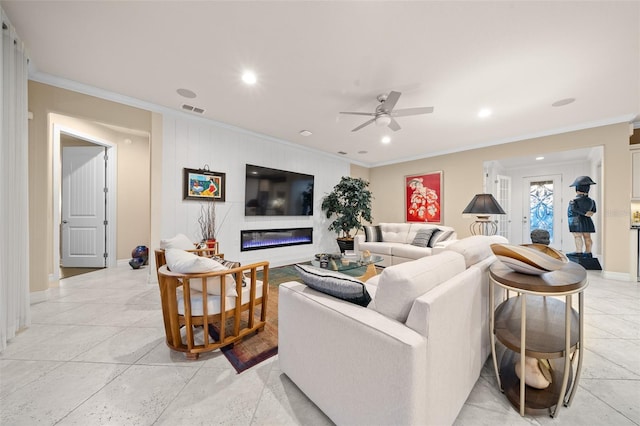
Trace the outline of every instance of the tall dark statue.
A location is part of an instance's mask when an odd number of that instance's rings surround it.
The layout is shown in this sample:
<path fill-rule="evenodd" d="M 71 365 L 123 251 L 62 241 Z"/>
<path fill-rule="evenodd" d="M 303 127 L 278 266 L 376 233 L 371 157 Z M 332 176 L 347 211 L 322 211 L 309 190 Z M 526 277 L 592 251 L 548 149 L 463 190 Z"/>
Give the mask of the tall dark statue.
<path fill-rule="evenodd" d="M 582 253 L 591 255 L 592 243 L 591 233 L 595 233 L 595 226 L 591 218 L 596 212 L 596 202 L 588 196 L 590 186 L 596 184 L 589 176 L 579 176 L 570 186 L 576 188 L 576 197 L 570 201 L 568 208 L 568 215 L 569 229 L 574 237 L 576 248 L 576 253 L 581 254 Z"/>

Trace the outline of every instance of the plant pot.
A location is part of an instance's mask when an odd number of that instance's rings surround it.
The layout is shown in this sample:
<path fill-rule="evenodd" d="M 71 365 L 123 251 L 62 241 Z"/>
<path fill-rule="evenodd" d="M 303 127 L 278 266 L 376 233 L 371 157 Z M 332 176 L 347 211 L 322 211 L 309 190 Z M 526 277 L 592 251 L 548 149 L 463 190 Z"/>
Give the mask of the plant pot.
<path fill-rule="evenodd" d="M 354 250 L 354 239 L 337 238 L 336 240 L 338 244 L 341 253 L 343 253 L 347 250 Z"/>
<path fill-rule="evenodd" d="M 206 242 L 207 248 L 215 248 L 216 239 L 207 239 Z"/>

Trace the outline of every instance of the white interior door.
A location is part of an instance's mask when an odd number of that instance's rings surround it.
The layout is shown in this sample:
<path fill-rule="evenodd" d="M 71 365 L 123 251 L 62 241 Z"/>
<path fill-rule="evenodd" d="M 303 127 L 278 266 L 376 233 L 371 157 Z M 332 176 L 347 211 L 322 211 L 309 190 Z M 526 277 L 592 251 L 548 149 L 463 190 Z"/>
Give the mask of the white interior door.
<path fill-rule="evenodd" d="M 550 235 L 550 243 L 548 245 L 561 251 L 562 247 L 562 226 L 563 218 L 565 214 L 562 210 L 562 179 L 560 174 L 551 175 L 523 177 L 523 202 L 522 239 L 523 243 L 530 243 L 531 239 L 530 235 L 532 230 L 537 229 L 544 229 L 548 231 Z"/>
<path fill-rule="evenodd" d="M 96 147 L 64 147 L 62 151 L 62 172 L 61 241 L 61 266 L 68 267 L 106 267 L 105 251 L 106 243 L 106 201 L 105 180 L 106 170 L 106 147 L 94 146 Z"/>

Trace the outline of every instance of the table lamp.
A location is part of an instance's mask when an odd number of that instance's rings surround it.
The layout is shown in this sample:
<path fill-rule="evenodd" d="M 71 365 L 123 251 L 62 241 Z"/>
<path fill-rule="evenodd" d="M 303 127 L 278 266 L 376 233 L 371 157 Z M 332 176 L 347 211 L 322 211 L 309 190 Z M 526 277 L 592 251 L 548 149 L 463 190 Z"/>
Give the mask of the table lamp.
<path fill-rule="evenodd" d="M 497 231 L 497 224 L 489 219 L 489 215 L 500 214 L 506 214 L 506 213 L 491 194 L 476 194 L 471 201 L 463 211 L 462 213 L 474 214 L 477 216 L 477 220 L 470 225 L 470 231 L 472 235 L 495 235 Z"/>

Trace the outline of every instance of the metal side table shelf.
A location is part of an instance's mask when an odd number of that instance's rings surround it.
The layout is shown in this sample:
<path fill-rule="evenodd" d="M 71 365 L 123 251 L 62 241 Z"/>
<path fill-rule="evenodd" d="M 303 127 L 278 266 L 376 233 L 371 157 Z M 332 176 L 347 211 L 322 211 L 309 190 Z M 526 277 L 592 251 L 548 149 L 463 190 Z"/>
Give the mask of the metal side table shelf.
<path fill-rule="evenodd" d="M 522 416 L 526 413 L 537 413 L 541 410 L 549 410 L 551 417 L 556 417 L 560 406 L 569 407 L 577 389 L 582 365 L 584 332 L 583 323 L 584 306 L 583 293 L 588 284 L 585 268 L 576 263 L 570 262 L 559 270 L 538 275 L 529 275 L 516 272 L 501 262 L 495 262 L 490 269 L 490 329 L 492 356 L 498 386 Z M 552 368 L 552 382 L 547 389 L 536 389 L 525 385 L 525 380 L 519 380 L 516 374 L 516 362 L 520 362 L 520 371 L 524 371 L 525 356 L 549 360 Z M 495 308 L 495 285 L 504 289 L 505 296 L 502 303 Z M 496 339 L 506 348 L 499 361 L 496 349 Z M 578 294 L 578 313 L 572 307 L 573 294 Z M 555 296 L 565 296 L 564 302 Z M 575 375 L 573 371 L 576 358 Z"/>

